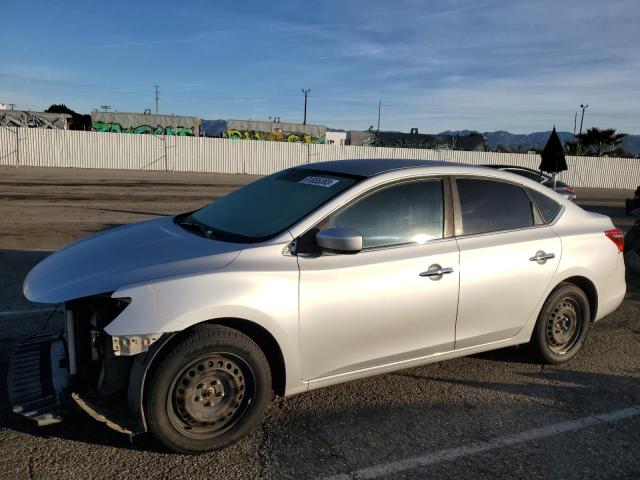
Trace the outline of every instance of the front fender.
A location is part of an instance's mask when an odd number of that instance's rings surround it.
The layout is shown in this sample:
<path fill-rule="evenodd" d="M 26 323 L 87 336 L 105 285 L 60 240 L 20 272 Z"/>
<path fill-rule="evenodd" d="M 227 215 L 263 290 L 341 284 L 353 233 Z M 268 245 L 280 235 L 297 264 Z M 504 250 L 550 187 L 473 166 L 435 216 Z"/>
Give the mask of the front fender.
<path fill-rule="evenodd" d="M 263 271 L 253 271 L 239 270 L 168 279 L 156 282 L 123 287 L 112 294 L 114 298 L 130 297 L 131 304 L 104 329 L 108 334 L 114 336 L 125 336 L 179 332 L 199 323 L 219 319 L 238 318 L 250 321 L 266 329 L 274 338 L 281 349 L 286 369 L 287 391 L 301 391 L 305 389 L 300 380 L 298 338 L 298 272 L 296 258 L 290 258 L 292 268 Z"/>

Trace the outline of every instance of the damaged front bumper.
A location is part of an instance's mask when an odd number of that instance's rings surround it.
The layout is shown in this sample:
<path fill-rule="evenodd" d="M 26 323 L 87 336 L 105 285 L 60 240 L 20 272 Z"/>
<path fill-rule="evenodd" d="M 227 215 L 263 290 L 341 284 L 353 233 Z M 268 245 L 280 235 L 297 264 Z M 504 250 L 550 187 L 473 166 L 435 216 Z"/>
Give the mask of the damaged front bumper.
<path fill-rule="evenodd" d="M 61 335 L 45 334 L 31 337 L 19 344 L 16 349 L 12 359 L 8 376 L 8 393 L 14 412 L 34 421 L 40 426 L 56 423 L 62 421 L 63 393 L 68 385 L 68 360 L 64 340 Z"/>
<path fill-rule="evenodd" d="M 31 337 L 19 343 L 12 356 L 8 377 L 8 392 L 13 411 L 42 426 L 62 421 L 64 413 L 73 408 L 81 410 L 115 430 L 130 435 L 146 431 L 142 406 L 143 383 L 149 366 L 158 346 L 165 341 L 158 341 L 162 335 L 156 334 L 122 337 L 112 337 L 105 333 L 103 328 L 113 317 L 99 311 L 95 305 L 86 301 L 65 305 L 65 332 L 58 334 L 44 334 Z M 102 297 L 98 303 L 106 301 Z"/>

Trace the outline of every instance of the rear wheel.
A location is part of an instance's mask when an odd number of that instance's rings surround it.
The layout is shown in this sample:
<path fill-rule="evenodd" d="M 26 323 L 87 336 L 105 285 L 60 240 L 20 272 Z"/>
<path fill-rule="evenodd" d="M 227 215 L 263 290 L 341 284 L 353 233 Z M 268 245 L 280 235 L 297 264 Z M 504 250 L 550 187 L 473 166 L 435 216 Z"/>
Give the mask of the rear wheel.
<path fill-rule="evenodd" d="M 561 364 L 573 358 L 581 348 L 583 344 L 590 326 L 591 311 L 588 299 L 584 291 L 575 285 L 568 283 L 561 283 L 548 297 L 539 315 L 531 341 L 531 345 L 535 352 L 544 363 L 553 364 Z"/>
<path fill-rule="evenodd" d="M 261 420 L 271 392 L 271 376 L 268 363 L 261 349 L 247 336 L 231 328 L 215 325 L 203 325 L 195 328 L 161 360 L 157 364 L 148 378 L 145 399 L 145 410 L 149 431 L 167 448 L 175 452 L 192 454 L 223 448 L 237 441 L 245 435 Z"/>

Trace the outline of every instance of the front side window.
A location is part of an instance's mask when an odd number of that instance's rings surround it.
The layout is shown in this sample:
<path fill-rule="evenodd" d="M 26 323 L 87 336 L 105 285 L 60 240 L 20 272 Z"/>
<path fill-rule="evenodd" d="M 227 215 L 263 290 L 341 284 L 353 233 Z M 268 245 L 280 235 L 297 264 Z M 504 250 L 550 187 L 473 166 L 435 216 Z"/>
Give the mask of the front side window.
<path fill-rule="evenodd" d="M 529 227 L 534 225 L 533 207 L 529 198 L 523 188 L 509 183 L 478 179 L 468 179 L 460 178 L 456 181 L 460 203 L 462 227 L 462 234 L 466 235 L 500 231 Z"/>
<path fill-rule="evenodd" d="M 421 180 L 402 183 L 375 192 L 327 218 L 321 223 L 320 228 L 335 227 L 351 228 L 363 236 L 363 248 L 371 248 L 405 244 L 421 244 L 443 237 L 443 186 L 441 180 Z"/>
<path fill-rule="evenodd" d="M 358 181 L 358 177 L 306 169 L 296 168 L 283 171 L 260 179 L 227 195 L 197 211 L 185 219 L 186 222 L 195 221 L 211 232 L 211 238 L 227 241 L 252 242 L 262 241 L 277 235 L 302 219 L 320 206 L 352 186 Z"/>

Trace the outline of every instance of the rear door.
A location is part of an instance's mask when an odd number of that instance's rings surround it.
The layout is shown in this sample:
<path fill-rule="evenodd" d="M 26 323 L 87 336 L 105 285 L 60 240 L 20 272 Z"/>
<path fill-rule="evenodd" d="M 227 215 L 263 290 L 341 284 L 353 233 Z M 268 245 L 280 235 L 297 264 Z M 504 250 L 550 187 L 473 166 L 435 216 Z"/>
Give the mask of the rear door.
<path fill-rule="evenodd" d="M 456 349 L 507 339 L 516 335 L 531 317 L 538 314 L 537 308 L 558 267 L 561 253 L 561 240 L 546 223 L 524 188 L 512 183 L 481 178 L 457 177 L 453 196 L 459 200 L 456 204 L 456 235 L 460 252 L 460 294 L 456 332 Z"/>

